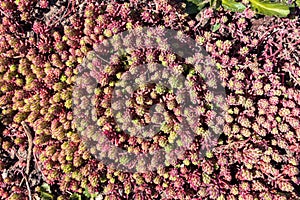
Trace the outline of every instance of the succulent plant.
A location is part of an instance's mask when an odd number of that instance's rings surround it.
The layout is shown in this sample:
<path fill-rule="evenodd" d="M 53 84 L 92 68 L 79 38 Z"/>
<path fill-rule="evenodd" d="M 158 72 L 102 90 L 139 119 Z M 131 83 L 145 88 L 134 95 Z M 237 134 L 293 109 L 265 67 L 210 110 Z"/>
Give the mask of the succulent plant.
<path fill-rule="evenodd" d="M 15 174 L 9 173 L 5 178 L 5 168 L 17 162 L 15 158 L 10 158 L 11 152 L 25 150 L 28 143 L 21 123 L 26 121 L 34 134 L 33 150 L 39 170 L 49 184 L 58 184 L 65 196 L 68 191 L 79 193 L 87 190 L 91 193 L 102 192 L 105 199 L 248 199 L 299 199 L 299 169 L 300 105 L 299 83 L 300 79 L 299 60 L 299 17 L 289 18 L 263 18 L 256 16 L 249 6 L 242 11 L 233 13 L 223 9 L 206 8 L 195 16 L 185 13 L 186 4 L 167 0 L 156 0 L 149 2 L 132 0 L 126 1 L 72 1 L 65 3 L 66 12 L 59 12 L 49 20 L 47 13 L 52 1 L 2 0 L 0 6 L 0 81 L 1 143 L 0 173 L 0 195 L 6 199 L 25 199 L 28 192 L 26 186 L 20 184 L 24 162 L 20 161 Z M 171 52 L 166 41 L 162 41 L 162 37 L 156 37 L 160 49 L 149 49 L 153 42 L 150 38 L 145 41 L 125 38 L 125 54 L 113 56 L 105 68 L 101 68 L 102 59 L 88 53 L 92 50 L 100 53 L 99 45 L 109 39 L 119 48 L 121 44 L 117 37 L 120 32 L 146 27 L 155 27 L 158 34 L 168 29 L 176 30 L 178 41 L 185 41 L 185 35 L 195 39 L 197 46 L 204 48 L 211 58 L 213 65 L 208 68 L 202 55 L 196 54 L 186 59 Z M 134 155 L 153 154 L 162 148 L 166 153 L 165 167 L 141 173 L 123 172 L 98 160 L 95 155 L 109 156 L 125 167 L 135 166 L 129 156 L 119 156 L 119 146 Z M 152 73 L 151 79 L 165 78 L 172 87 L 177 89 L 182 87 L 177 75 L 184 75 L 191 90 L 191 102 L 203 102 L 192 109 L 181 110 L 180 106 L 186 99 L 184 93 L 176 95 L 162 84 L 144 84 L 137 88 L 125 82 L 139 73 L 144 62 L 149 64 L 147 69 Z M 99 82 L 97 89 L 89 86 L 91 79 L 82 80 L 82 91 L 72 93 L 80 71 L 80 66 L 88 67 Z M 116 95 L 122 96 L 125 92 L 132 96 L 124 104 L 130 111 L 127 116 L 113 112 L 123 108 L 122 102 L 112 103 L 114 88 L 126 86 L 125 90 L 116 91 Z M 96 108 L 93 114 L 94 118 L 75 122 L 74 116 L 79 114 L 86 118 L 85 110 L 91 105 Z M 227 98 L 215 96 L 208 90 L 219 85 L 225 87 Z M 182 116 L 186 117 L 195 136 L 190 143 L 189 130 L 180 129 Z M 162 125 L 141 135 L 136 127 L 151 124 Z M 157 73 L 157 63 L 173 70 L 174 75 L 167 72 Z M 226 112 L 223 118 L 215 116 L 214 108 L 224 108 Z M 153 168 L 160 163 L 160 157 L 151 157 L 148 162 Z M 218 138 L 213 141 L 214 132 L 218 132 L 218 123 L 224 125 Z M 179 154 L 176 149 L 187 144 L 191 145 L 184 153 Z M 139 160 L 137 168 L 142 169 L 148 167 L 144 160 Z M 211 132 L 208 128 L 210 120 L 215 120 L 217 125 Z M 114 142 L 115 148 L 104 149 L 106 141 Z M 140 49 L 131 49 L 132 43 L 146 46 Z M 147 77 L 142 76 L 135 80 L 137 83 L 146 81 Z M 216 146 L 212 151 L 203 153 L 202 149 L 209 149 L 212 144 Z M 96 97 L 90 105 L 88 97 L 92 95 Z M 193 117 L 195 113 L 202 114 L 198 120 Z M 74 105 L 79 106 L 81 112 L 73 110 Z M 91 121 L 98 125 L 99 131 L 92 126 Z M 83 136 L 78 133 L 83 130 L 88 134 Z M 214 71 L 218 72 L 219 78 L 214 76 Z M 132 119 L 134 126 L 125 118 Z M 155 104 L 155 109 L 149 109 Z"/>

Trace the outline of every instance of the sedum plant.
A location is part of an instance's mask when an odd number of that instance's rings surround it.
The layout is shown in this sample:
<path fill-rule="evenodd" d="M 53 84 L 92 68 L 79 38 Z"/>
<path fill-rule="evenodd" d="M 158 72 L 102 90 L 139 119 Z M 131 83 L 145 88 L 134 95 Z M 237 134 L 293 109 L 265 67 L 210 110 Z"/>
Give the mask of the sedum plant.
<path fill-rule="evenodd" d="M 20 159 L 12 152 L 25 153 L 29 145 L 22 122 L 26 122 L 32 131 L 33 141 L 33 158 L 30 164 L 30 176 L 34 176 L 34 163 L 40 175 L 37 183 L 30 182 L 31 189 L 45 182 L 60 191 L 60 199 L 68 199 L 71 192 L 75 198 L 101 193 L 104 199 L 299 199 L 299 142 L 300 130 L 299 123 L 300 105 L 299 82 L 299 17 L 285 18 L 291 11 L 286 2 L 271 3 L 254 0 L 238 2 L 227 0 L 212 2 L 193 2 L 200 6 L 208 4 L 219 9 L 206 8 L 195 16 L 185 13 L 186 4 L 168 0 L 142 1 L 73 1 L 63 2 L 55 16 L 48 13 L 53 1 L 2 0 L 0 6 L 0 81 L 1 85 L 0 92 L 1 129 L 0 148 L 0 195 L 6 199 L 26 199 L 29 195 L 27 187 L 22 182 L 25 160 Z M 78 68 L 86 57 L 89 62 L 88 67 L 99 66 L 99 61 L 87 52 L 96 50 L 99 44 L 121 32 L 145 26 L 157 27 L 162 30 L 168 28 L 186 34 L 195 40 L 197 45 L 203 47 L 211 57 L 227 95 L 225 99 L 215 98 L 206 89 L 217 85 L 217 78 L 204 82 L 211 74 L 211 68 L 193 64 L 193 59 L 184 61 L 177 55 L 169 51 L 155 51 L 151 49 L 130 49 L 120 57 L 113 57 L 112 63 L 98 74 L 99 86 L 95 90 L 87 87 L 85 92 L 96 95 L 93 105 L 96 109 L 94 122 L 105 132 L 103 138 L 99 137 L 98 132 L 85 121 L 79 125 L 74 122 L 74 104 L 85 110 L 90 105 L 83 93 L 73 94 L 74 84 L 79 73 Z M 117 127 L 111 111 L 121 105 L 110 103 L 112 91 L 125 71 L 135 72 L 137 66 L 144 62 L 153 63 L 157 62 L 166 67 L 173 67 L 176 73 L 185 75 L 188 84 L 194 90 L 191 94 L 193 101 L 204 102 L 196 110 L 203 118 L 193 119 L 191 110 L 180 111 L 179 104 L 185 100 L 184 95 L 174 95 L 165 86 L 149 84 L 137 89 L 126 87 L 134 95 L 125 103 L 130 109 L 136 124 L 165 121 L 150 141 L 126 134 L 122 129 L 137 133 L 129 127 Z M 178 121 L 181 115 L 186 115 L 196 122 L 193 128 L 196 136 L 185 153 L 175 156 L 169 156 L 164 166 L 156 170 L 140 173 L 129 173 L 106 165 L 93 156 L 97 152 L 119 160 L 122 165 L 130 165 L 132 161 L 127 156 L 119 157 L 115 148 L 104 149 L 96 145 L 90 148 L 85 141 L 104 141 L 108 139 L 129 152 L 135 154 L 163 149 L 171 153 L 175 145 L 184 145 L 185 141 L 178 129 Z M 220 107 L 226 101 L 226 115 L 216 120 L 224 123 L 220 137 L 215 141 L 216 147 L 200 159 L 199 153 L 209 145 L 210 134 L 207 130 L 206 119 L 214 116 L 212 106 Z M 147 109 L 158 102 L 162 103 L 150 115 Z M 178 86 L 175 78 L 164 74 L 173 86 Z M 77 131 L 88 129 L 86 138 L 81 137 Z M 264 18 L 256 16 L 256 12 L 273 16 Z M 44 195 L 50 193 L 46 186 L 40 188 Z M 75 101 L 71 95 L 79 95 L 81 100 Z M 150 165 L 156 165 L 160 161 L 153 159 Z M 15 171 L 5 171 L 10 166 L 14 166 Z M 155 65 L 150 65 L 149 70 L 155 71 Z M 138 167 L 143 168 L 145 163 L 139 162 Z M 201 59 L 201 55 L 194 55 L 194 59 Z"/>

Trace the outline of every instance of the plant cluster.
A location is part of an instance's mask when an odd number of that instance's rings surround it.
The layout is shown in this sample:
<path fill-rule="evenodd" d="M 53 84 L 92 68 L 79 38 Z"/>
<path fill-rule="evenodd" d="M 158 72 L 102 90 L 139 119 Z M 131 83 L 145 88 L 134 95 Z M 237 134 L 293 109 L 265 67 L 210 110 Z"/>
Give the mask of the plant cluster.
<path fill-rule="evenodd" d="M 51 185 L 58 185 L 63 194 L 59 199 L 64 199 L 69 191 L 80 194 L 84 192 L 102 194 L 105 199 L 264 199 L 296 199 L 300 197 L 299 190 L 300 128 L 299 124 L 300 104 L 299 84 L 300 80 L 299 58 L 300 22 L 298 16 L 292 19 L 271 17 L 257 17 L 254 11 L 247 7 L 241 13 L 233 13 L 220 7 L 218 11 L 208 7 L 193 18 L 184 12 L 186 4 L 165 0 L 155 0 L 151 2 L 132 0 L 123 2 L 111 1 L 57 1 L 57 5 L 52 5 L 52 1 L 1 0 L 0 49 L 0 96 L 1 122 L 4 126 L 0 141 L 2 155 L 0 159 L 0 193 L 2 198 L 25 199 L 28 194 L 26 187 L 19 187 L 26 159 L 10 156 L 13 152 L 26 153 L 28 142 L 21 122 L 25 121 L 32 129 L 33 135 L 35 166 L 31 165 L 31 171 L 38 170 L 45 181 Z M 115 149 L 106 149 L 86 146 L 86 141 L 99 142 L 99 131 L 82 122 L 79 126 L 74 120 L 73 105 L 78 105 L 82 110 L 90 106 L 83 94 L 72 94 L 80 67 L 97 67 L 99 61 L 88 53 L 106 40 L 121 32 L 140 28 L 144 26 L 157 27 L 157 29 L 172 29 L 195 39 L 197 45 L 205 49 L 212 58 L 214 68 L 206 67 L 204 63 L 195 66 L 194 59 L 201 60 L 201 55 L 195 55 L 192 60 L 185 60 L 169 51 L 146 49 L 130 50 L 120 57 L 114 57 L 109 65 L 98 74 L 99 87 L 93 89 L 85 88 L 87 93 L 96 95 L 93 105 L 96 109 L 96 122 L 105 138 L 131 153 L 135 154 L 163 149 L 167 152 L 172 151 L 172 144 L 181 145 L 184 141 L 177 129 L 182 114 L 195 124 L 193 130 L 196 134 L 188 150 L 174 158 L 170 159 L 156 170 L 140 173 L 126 172 L 105 164 L 93 156 L 97 151 L 117 160 L 123 165 L 131 164 L 126 157 L 119 157 Z M 178 107 L 185 97 L 173 94 L 166 88 L 158 84 L 151 84 L 138 88 L 125 88 L 133 95 L 127 103 L 134 123 L 144 125 L 166 121 L 149 141 L 135 136 L 136 132 L 128 127 L 117 127 L 112 110 L 121 105 L 111 105 L 113 88 L 122 83 L 118 81 L 127 70 L 133 75 L 138 66 L 145 62 L 150 63 L 149 70 L 155 71 L 154 62 L 171 68 L 179 74 L 183 74 L 193 91 L 191 96 L 195 102 L 203 102 L 193 111 L 201 113 L 201 118 L 193 119 L 191 110 L 181 113 Z M 212 111 L 214 103 L 226 110 L 224 118 L 216 120 L 224 123 L 221 136 L 212 143 L 217 146 L 211 151 L 207 151 L 202 159 L 198 154 L 207 147 L 210 134 L 207 125 L 207 120 L 216 117 Z M 219 78 L 211 76 L 211 70 L 217 70 L 227 95 L 225 100 L 212 97 L 207 88 L 215 86 Z M 17 163 L 14 167 L 17 174 L 5 173 L 5 167 Z M 148 108 L 159 102 L 154 114 L 150 115 Z M 84 138 L 77 132 L 83 129 L 88 130 Z M 78 102 L 74 102 L 74 95 L 82 96 Z M 176 81 L 170 77 L 170 83 L 176 85 Z M 86 57 L 89 64 L 82 65 Z M 121 130 L 130 131 L 130 135 Z M 65 11 L 58 9 L 65 6 Z"/>

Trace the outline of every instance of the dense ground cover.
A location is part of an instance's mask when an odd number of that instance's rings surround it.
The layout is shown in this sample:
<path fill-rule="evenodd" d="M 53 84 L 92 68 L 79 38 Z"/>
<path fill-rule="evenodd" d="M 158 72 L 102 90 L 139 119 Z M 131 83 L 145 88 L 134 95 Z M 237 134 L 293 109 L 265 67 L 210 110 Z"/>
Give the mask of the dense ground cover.
<path fill-rule="evenodd" d="M 299 163 L 300 155 L 300 92 L 299 46 L 300 36 L 299 20 L 297 8 L 284 17 L 258 15 L 248 2 L 244 2 L 242 12 L 234 12 L 221 8 L 206 7 L 198 13 L 190 10 L 190 4 L 179 1 L 156 0 L 151 2 L 134 0 L 126 1 L 53 1 L 1 0 L 0 49 L 0 93 L 1 119 L 0 196 L 4 199 L 49 199 L 90 198 L 94 197 L 108 199 L 275 199 L 300 199 Z M 171 152 L 175 144 L 180 146 L 187 132 L 177 131 L 182 115 L 192 121 L 195 136 L 184 154 L 176 154 L 156 170 L 141 172 L 129 172 L 109 165 L 93 156 L 104 151 L 109 158 L 117 160 L 124 166 L 135 165 L 124 158 L 120 158 L 110 149 L 106 150 L 96 145 L 87 147 L 85 138 L 99 143 L 99 133 L 88 125 L 74 122 L 74 105 L 79 106 L 83 113 L 90 103 L 84 98 L 74 99 L 74 90 L 81 66 L 95 69 L 100 62 L 89 52 L 98 48 L 100 44 L 125 31 L 138 30 L 144 27 L 155 27 L 156 33 L 164 33 L 169 29 L 177 31 L 179 40 L 185 41 L 184 35 L 195 40 L 195 46 L 203 48 L 211 58 L 209 68 L 200 54 L 193 54 L 186 60 L 169 50 L 144 48 L 136 49 L 127 48 L 122 57 L 113 59 L 99 74 L 99 85 L 91 91 L 95 96 L 93 103 L 96 109 L 96 124 L 108 140 L 114 142 L 115 146 L 134 154 L 155 152 L 158 148 Z M 133 74 L 144 63 L 159 63 L 184 76 L 192 90 L 192 100 L 199 102 L 192 110 L 180 112 L 180 104 L 185 98 L 169 92 L 167 88 L 150 85 L 135 90 L 128 88 L 133 94 L 129 106 L 135 123 L 143 124 L 165 122 L 150 140 L 137 137 L 131 127 L 119 127 L 112 113 L 117 106 L 112 104 L 113 91 L 123 74 L 129 71 Z M 218 137 L 212 142 L 208 124 L 210 118 L 221 122 L 222 129 Z M 219 83 L 223 87 L 226 96 L 218 98 L 210 93 L 209 88 Z M 151 116 L 146 109 L 159 102 L 163 107 L 162 115 Z M 218 118 L 212 106 L 222 108 L 222 117 Z M 84 138 L 79 131 L 83 129 L 88 129 Z M 199 118 L 193 118 L 195 113 L 200 114 Z M 135 170 L 145 167 L 141 164 Z M 170 78 L 171 83 L 177 81 Z M 151 161 L 156 166 L 157 161 Z"/>

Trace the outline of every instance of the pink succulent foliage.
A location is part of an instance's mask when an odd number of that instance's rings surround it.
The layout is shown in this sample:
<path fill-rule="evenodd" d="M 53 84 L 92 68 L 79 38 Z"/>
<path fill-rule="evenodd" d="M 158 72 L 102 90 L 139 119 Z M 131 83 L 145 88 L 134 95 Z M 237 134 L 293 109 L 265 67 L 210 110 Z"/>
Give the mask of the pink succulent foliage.
<path fill-rule="evenodd" d="M 31 13 L 47 11 L 51 1 L 18 1 L 2 0 L 1 4 L 0 45 L 0 77 L 1 145 L 0 172 L 3 173 L 6 167 L 16 162 L 16 173 L 8 178 L 0 176 L 0 196 L 7 199 L 12 193 L 17 200 L 26 198 L 27 189 L 19 186 L 25 162 L 17 162 L 12 152 L 25 150 L 28 144 L 22 123 L 26 121 L 33 134 L 33 156 L 45 181 L 52 185 L 57 185 L 64 194 L 70 191 L 82 194 L 86 188 L 91 193 L 101 192 L 107 199 L 274 199 L 300 199 L 299 163 L 300 155 L 300 84 L 299 54 L 300 28 L 299 17 L 291 18 L 258 18 L 250 8 L 240 13 L 234 13 L 221 9 L 217 11 L 209 8 L 199 13 L 195 19 L 184 12 L 185 4 L 167 0 L 157 0 L 149 2 L 132 0 L 126 1 L 70 1 L 64 4 L 66 11 L 59 14 L 46 22 Z M 193 101 L 204 103 L 194 111 L 203 115 L 201 119 L 193 119 L 193 111 L 188 110 L 186 115 L 196 122 L 190 127 L 198 131 L 189 149 L 185 153 L 177 156 L 172 155 L 166 166 L 153 172 L 135 173 L 124 172 L 106 165 L 92 156 L 97 152 L 120 160 L 124 165 L 135 166 L 133 162 L 128 161 L 126 157 L 118 158 L 115 149 L 103 145 L 85 146 L 85 140 L 91 140 L 100 144 L 107 138 L 116 145 L 134 154 L 154 152 L 162 148 L 168 150 L 175 141 L 186 143 L 185 132 L 175 131 L 181 117 L 179 103 L 184 97 L 169 94 L 161 88 L 152 85 L 134 91 L 131 87 L 125 88 L 134 93 L 129 103 L 130 113 L 135 116 L 138 123 L 145 125 L 151 121 L 158 122 L 164 119 L 168 122 L 150 141 L 128 135 L 117 126 L 111 113 L 111 104 L 112 92 L 118 76 L 131 67 L 136 67 L 146 62 L 166 64 L 177 72 L 185 74 L 187 81 L 195 91 Z M 86 92 L 95 94 L 94 105 L 97 125 L 104 130 L 103 138 L 97 136 L 97 130 L 84 121 L 79 125 L 74 122 L 73 103 L 84 109 L 91 105 L 82 92 L 73 92 L 73 87 L 81 65 L 85 57 L 89 62 L 88 67 L 98 66 L 102 62 L 87 53 L 93 49 L 97 51 L 98 44 L 119 33 L 134 28 L 140 28 L 146 26 L 157 27 L 157 32 L 162 34 L 166 28 L 181 31 L 178 37 L 181 41 L 185 40 L 183 33 L 196 40 L 196 45 L 203 47 L 211 57 L 226 92 L 226 99 L 217 96 L 216 101 L 219 106 L 226 102 L 226 113 L 223 118 L 217 118 L 220 124 L 224 122 L 222 133 L 216 141 L 210 141 L 206 121 L 216 118 L 216 114 L 210 107 L 209 101 L 211 97 L 206 88 L 216 85 L 218 79 L 212 75 L 211 68 L 207 68 L 200 74 L 199 66 L 191 66 L 192 61 L 186 61 L 169 51 L 159 51 L 151 49 L 131 49 L 125 58 L 113 57 L 112 65 L 99 73 L 91 71 L 99 81 L 99 87 L 96 91 L 87 87 Z M 165 109 L 163 115 L 155 114 L 152 120 L 147 109 L 158 102 L 162 103 Z M 204 158 L 199 158 L 203 149 L 208 148 L 211 143 L 217 145 L 212 151 L 206 152 Z M 90 133 L 82 137 L 76 132 L 84 128 Z M 82 96 L 79 102 L 73 102 L 72 95 Z M 155 166 L 158 160 L 152 159 L 150 164 Z M 200 55 L 194 55 L 193 59 L 202 60 Z M 209 83 L 204 81 L 203 76 L 210 77 Z M 150 40 L 145 42 L 146 47 L 152 44 Z M 167 46 L 162 40 L 161 46 Z M 121 127 L 128 130 L 132 127 Z M 85 86 L 89 84 L 88 77 Z"/>

